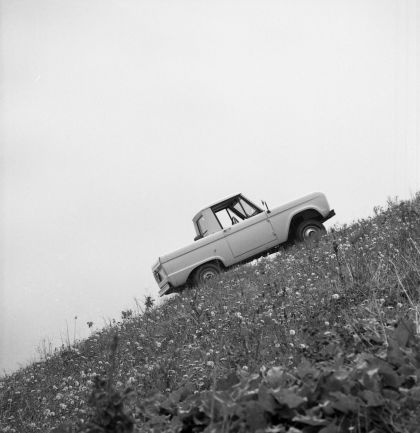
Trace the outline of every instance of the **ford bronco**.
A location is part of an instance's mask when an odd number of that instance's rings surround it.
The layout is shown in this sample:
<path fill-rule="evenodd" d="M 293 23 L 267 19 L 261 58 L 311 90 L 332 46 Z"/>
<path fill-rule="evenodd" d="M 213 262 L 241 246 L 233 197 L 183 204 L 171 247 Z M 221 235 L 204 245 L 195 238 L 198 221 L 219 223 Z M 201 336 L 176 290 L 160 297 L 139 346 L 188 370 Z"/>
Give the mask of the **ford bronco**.
<path fill-rule="evenodd" d="M 312 193 L 301 198 L 269 210 L 265 202 L 265 210 L 252 202 L 241 194 L 236 194 L 213 204 L 199 211 L 192 219 L 196 233 L 194 243 L 158 258 L 152 269 L 155 278 L 160 288 L 159 295 L 169 294 L 186 286 L 202 284 L 225 269 L 263 254 L 274 250 L 286 242 L 301 241 L 316 239 L 326 231 L 323 223 L 336 214 L 331 210 L 324 193 Z"/>

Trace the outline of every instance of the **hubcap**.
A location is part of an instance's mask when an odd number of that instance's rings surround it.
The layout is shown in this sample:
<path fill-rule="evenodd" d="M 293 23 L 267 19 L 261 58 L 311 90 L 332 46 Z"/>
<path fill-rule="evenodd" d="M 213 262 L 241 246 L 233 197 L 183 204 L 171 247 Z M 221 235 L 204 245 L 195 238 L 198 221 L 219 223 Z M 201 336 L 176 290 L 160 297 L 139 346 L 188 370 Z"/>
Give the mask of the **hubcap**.
<path fill-rule="evenodd" d="M 304 239 L 312 239 L 316 238 L 319 234 L 319 230 L 316 228 L 312 226 L 308 226 L 310 227 L 305 228 L 303 235 Z"/>
<path fill-rule="evenodd" d="M 206 270 L 202 275 L 202 280 L 205 281 L 206 281 L 215 277 L 215 272 L 210 270 Z"/>

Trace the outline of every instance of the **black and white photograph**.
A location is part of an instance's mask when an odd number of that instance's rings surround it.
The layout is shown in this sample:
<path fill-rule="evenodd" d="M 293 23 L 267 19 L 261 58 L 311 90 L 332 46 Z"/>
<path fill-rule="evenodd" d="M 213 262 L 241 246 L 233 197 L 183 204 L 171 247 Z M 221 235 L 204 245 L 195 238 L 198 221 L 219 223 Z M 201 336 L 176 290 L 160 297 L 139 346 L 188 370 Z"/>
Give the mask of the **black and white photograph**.
<path fill-rule="evenodd" d="M 420 1 L 409 0 L 0 0 L 0 433 L 420 433 Z"/>

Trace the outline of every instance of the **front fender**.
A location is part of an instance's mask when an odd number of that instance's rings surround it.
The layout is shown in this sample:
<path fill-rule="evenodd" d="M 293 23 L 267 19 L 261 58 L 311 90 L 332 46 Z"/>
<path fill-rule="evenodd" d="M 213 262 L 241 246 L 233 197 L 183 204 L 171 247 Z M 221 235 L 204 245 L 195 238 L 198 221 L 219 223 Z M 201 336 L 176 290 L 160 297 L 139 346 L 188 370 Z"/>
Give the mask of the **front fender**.
<path fill-rule="evenodd" d="M 204 264 L 211 262 L 220 262 L 226 268 L 227 266 L 223 257 L 216 255 L 205 258 L 207 259 L 199 261 L 187 266 L 172 273 L 168 274 L 168 280 L 174 288 L 186 284 L 188 280 L 194 271 L 198 268 Z"/>

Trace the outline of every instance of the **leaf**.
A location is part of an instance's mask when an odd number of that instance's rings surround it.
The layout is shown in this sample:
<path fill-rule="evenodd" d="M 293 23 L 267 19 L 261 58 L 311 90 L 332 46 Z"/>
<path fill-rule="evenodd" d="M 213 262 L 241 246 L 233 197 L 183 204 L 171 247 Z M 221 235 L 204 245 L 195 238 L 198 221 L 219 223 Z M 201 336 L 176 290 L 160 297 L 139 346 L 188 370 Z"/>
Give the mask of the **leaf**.
<path fill-rule="evenodd" d="M 407 346 L 408 343 L 411 336 L 414 335 L 413 328 L 413 323 L 407 320 L 401 319 L 403 320 L 400 320 L 394 332 L 393 336 L 399 345 L 399 346 L 403 348 Z"/>
<path fill-rule="evenodd" d="M 276 412 L 279 406 L 271 391 L 266 386 L 262 385 L 261 384 L 258 394 L 258 401 L 265 411 L 269 413 L 274 415 Z"/>
<path fill-rule="evenodd" d="M 285 427 L 281 425 L 279 425 L 275 426 L 268 427 L 265 429 L 265 433 L 285 433 L 286 431 Z"/>
<path fill-rule="evenodd" d="M 320 376 L 320 372 L 314 367 L 313 367 L 309 361 L 305 359 L 305 360 L 301 362 L 298 366 L 296 371 L 296 375 L 302 380 L 315 379 Z"/>
<path fill-rule="evenodd" d="M 333 397 L 334 401 L 332 401 L 332 407 L 337 410 L 344 413 L 353 412 L 353 413 L 358 411 L 359 405 L 357 401 L 353 396 L 344 394 L 338 391 L 336 392 L 331 392 L 329 395 Z"/>
<path fill-rule="evenodd" d="M 291 420 L 293 421 L 314 426 L 318 426 L 327 425 L 328 421 L 324 419 L 318 418 L 314 416 L 302 415 L 297 415 Z"/>
<path fill-rule="evenodd" d="M 375 407 L 382 406 L 386 403 L 385 402 L 382 396 L 378 393 L 373 392 L 369 390 L 364 390 L 366 391 L 361 392 L 361 397 L 365 400 L 368 407 Z"/>
<path fill-rule="evenodd" d="M 403 380 L 389 365 L 383 364 L 380 366 L 379 373 L 380 375 L 384 386 L 393 388 L 398 389 L 398 387 L 402 384 Z"/>
<path fill-rule="evenodd" d="M 298 407 L 307 401 L 307 399 L 298 395 L 294 392 L 286 388 L 282 388 L 284 389 L 273 390 L 272 393 L 280 405 L 284 405 L 290 408 L 290 409 L 294 409 Z"/>
<path fill-rule="evenodd" d="M 328 392 L 337 392 L 344 391 L 344 389 L 345 383 L 337 378 L 332 370 L 329 372 L 325 373 L 322 375 L 318 384 L 319 389 L 322 389 Z"/>
<path fill-rule="evenodd" d="M 238 383 L 239 382 L 239 378 L 237 376 L 236 372 L 231 372 L 229 375 L 224 378 L 218 380 L 216 386 L 216 390 L 227 390 Z"/>
<path fill-rule="evenodd" d="M 395 340 L 391 338 L 389 340 L 389 344 L 387 356 L 388 361 L 397 366 L 403 366 L 405 362 L 404 355 L 400 347 L 399 343 Z"/>
<path fill-rule="evenodd" d="M 416 386 L 412 388 L 411 387 L 409 394 L 411 398 L 417 402 L 420 402 L 420 386 Z"/>
<path fill-rule="evenodd" d="M 340 427 L 333 423 L 332 423 L 327 426 L 321 429 L 318 433 L 341 433 Z"/>
<path fill-rule="evenodd" d="M 250 431 L 255 431 L 259 429 L 264 429 L 268 424 L 266 419 L 264 415 L 264 411 L 262 406 L 258 402 L 252 401 L 246 402 L 245 408 L 246 424 L 250 427 Z"/>
<path fill-rule="evenodd" d="M 389 404 L 389 401 L 397 401 L 400 396 L 400 395 L 399 391 L 392 389 L 388 388 L 384 388 L 383 390 L 382 388 L 382 394 L 388 401 Z"/>
<path fill-rule="evenodd" d="M 273 367 L 272 367 L 268 370 L 266 375 L 265 380 L 272 388 L 276 388 L 282 385 L 284 380 L 284 369 L 281 367 L 275 366 Z"/>

